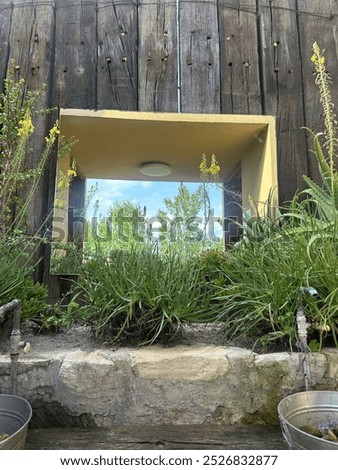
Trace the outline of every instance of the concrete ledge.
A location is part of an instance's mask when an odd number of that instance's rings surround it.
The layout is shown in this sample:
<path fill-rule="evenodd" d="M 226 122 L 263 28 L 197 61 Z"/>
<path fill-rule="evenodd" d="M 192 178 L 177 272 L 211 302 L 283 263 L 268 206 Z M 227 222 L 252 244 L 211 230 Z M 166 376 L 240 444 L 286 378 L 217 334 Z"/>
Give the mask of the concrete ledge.
<path fill-rule="evenodd" d="M 285 396 L 303 389 L 303 380 L 298 353 L 255 354 L 248 350 L 208 344 L 200 344 L 191 346 L 160 347 L 156 346 L 135 349 L 123 348 L 114 351 L 109 349 L 36 351 L 19 357 L 18 394 L 31 402 L 34 412 L 32 427 L 73 426 L 156 425 L 189 425 L 278 424 L 277 404 Z M 334 348 L 310 355 L 312 389 L 338 390 L 338 351 Z M 10 393 L 10 360 L 8 354 L 0 356 L 0 393 Z"/>

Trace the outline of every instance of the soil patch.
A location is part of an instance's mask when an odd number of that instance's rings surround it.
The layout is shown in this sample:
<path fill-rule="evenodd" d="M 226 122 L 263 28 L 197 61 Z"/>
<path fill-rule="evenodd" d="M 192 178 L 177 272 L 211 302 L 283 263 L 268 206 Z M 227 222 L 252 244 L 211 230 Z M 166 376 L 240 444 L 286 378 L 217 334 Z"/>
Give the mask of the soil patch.
<path fill-rule="evenodd" d="M 22 340 L 30 343 L 36 352 L 47 350 L 75 350 L 79 349 L 87 351 L 104 348 L 115 350 L 121 347 L 138 347 L 132 344 L 120 344 L 113 341 L 109 337 L 101 338 L 97 338 L 93 329 L 89 326 L 83 326 L 75 325 L 68 329 L 60 329 L 56 332 L 41 332 L 34 322 L 28 321 L 23 323 L 21 328 Z M 168 348 L 180 345 L 210 344 L 231 347 L 238 347 L 251 350 L 257 353 L 278 352 L 287 350 L 280 344 L 273 344 L 268 347 L 262 347 L 257 339 L 253 338 L 243 338 L 235 340 L 228 340 L 221 330 L 221 325 L 213 323 L 211 324 L 194 324 L 184 325 L 177 334 L 173 338 L 156 343 Z M 10 332 L 7 328 L 7 334 L 0 337 L 0 352 L 5 352 L 9 351 L 9 342 Z"/>

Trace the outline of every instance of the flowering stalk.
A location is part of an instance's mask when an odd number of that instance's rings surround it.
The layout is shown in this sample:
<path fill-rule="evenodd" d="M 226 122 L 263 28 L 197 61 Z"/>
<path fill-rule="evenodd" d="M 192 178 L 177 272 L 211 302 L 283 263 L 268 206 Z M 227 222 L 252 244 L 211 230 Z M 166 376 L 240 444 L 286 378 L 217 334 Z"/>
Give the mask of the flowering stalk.
<path fill-rule="evenodd" d="M 318 85 L 320 93 L 320 100 L 323 107 L 325 131 L 324 130 L 325 141 L 322 147 L 319 138 L 321 134 L 317 134 L 307 128 L 313 139 L 315 153 L 324 185 L 324 189 L 320 187 L 308 177 L 304 175 L 304 179 L 309 187 L 304 192 L 312 197 L 320 212 L 321 216 L 329 222 L 337 224 L 338 198 L 338 180 L 337 171 L 335 167 L 335 161 L 337 158 L 338 142 L 337 135 L 337 119 L 334 110 L 334 106 L 331 95 L 330 88 L 331 80 L 326 70 L 324 52 L 319 47 L 317 43 L 313 43 L 313 53 L 311 60 L 315 66 L 316 74 L 315 83 Z"/>
<path fill-rule="evenodd" d="M 54 208 L 63 209 L 66 207 L 66 196 L 72 181 L 77 175 L 76 165 L 76 161 L 74 158 L 71 162 L 70 166 L 66 173 L 65 173 L 60 170 L 58 176 L 58 181 L 56 191 L 56 196 L 54 204 Z"/>
<path fill-rule="evenodd" d="M 16 80 L 14 74 L 14 62 L 4 82 L 4 91 L 0 96 L 0 240 L 5 238 L 10 230 L 23 224 L 27 212 L 27 208 L 38 187 L 50 154 L 60 133 L 58 120 L 53 126 L 45 139 L 45 145 L 36 165 L 27 169 L 27 163 L 30 150 L 29 143 L 35 131 L 33 119 L 37 114 L 45 113 L 50 110 L 36 111 L 44 86 L 36 91 L 26 91 L 24 79 Z M 24 201 L 18 196 L 29 180 L 29 184 Z M 70 149 L 73 142 L 58 147 Z"/>
<path fill-rule="evenodd" d="M 199 166 L 200 172 L 201 172 L 201 176 L 203 179 L 207 179 L 211 177 L 211 179 L 216 180 L 217 180 L 220 171 L 220 167 L 215 155 L 214 154 L 211 156 L 211 160 L 210 165 L 208 165 L 207 158 L 205 154 L 204 155 L 203 153 L 201 162 Z"/>
<path fill-rule="evenodd" d="M 330 88 L 331 80 L 329 75 L 327 72 L 325 63 L 324 50 L 322 52 L 316 42 L 313 45 L 313 54 L 310 60 L 315 64 L 316 76 L 315 82 L 318 86 L 320 91 L 320 102 L 321 102 L 324 114 L 325 134 L 326 141 L 324 145 L 328 151 L 329 162 L 332 172 L 334 168 L 334 159 L 337 149 L 338 141 L 336 133 L 337 131 L 337 119 L 334 110 L 334 106 L 331 95 Z"/>

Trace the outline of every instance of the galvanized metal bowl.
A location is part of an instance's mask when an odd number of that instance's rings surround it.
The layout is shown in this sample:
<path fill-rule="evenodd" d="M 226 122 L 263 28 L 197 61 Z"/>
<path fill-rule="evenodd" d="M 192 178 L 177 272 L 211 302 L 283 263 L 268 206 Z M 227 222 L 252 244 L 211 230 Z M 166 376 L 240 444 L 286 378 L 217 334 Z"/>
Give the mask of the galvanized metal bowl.
<path fill-rule="evenodd" d="M 338 450 L 338 443 L 329 441 L 322 438 L 314 436 L 302 430 L 303 426 L 314 426 L 325 432 L 329 429 L 336 429 L 338 426 L 338 391 L 309 391 L 305 392 L 299 392 L 282 399 L 278 405 L 278 413 L 283 435 L 287 442 L 290 449 L 321 450 Z"/>
<path fill-rule="evenodd" d="M 0 434 L 7 434 L 10 436 L 0 442 L 0 450 L 23 449 L 25 445 L 27 430 L 29 422 L 32 416 L 32 409 L 30 403 L 23 398 L 12 395 L 0 394 Z"/>

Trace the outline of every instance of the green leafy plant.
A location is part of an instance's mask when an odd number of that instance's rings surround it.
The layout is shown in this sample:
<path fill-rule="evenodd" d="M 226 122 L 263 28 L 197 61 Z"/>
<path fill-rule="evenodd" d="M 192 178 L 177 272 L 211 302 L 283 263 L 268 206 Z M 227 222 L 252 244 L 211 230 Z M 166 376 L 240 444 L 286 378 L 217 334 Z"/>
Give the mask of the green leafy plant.
<path fill-rule="evenodd" d="M 226 261 L 219 269 L 224 271 L 225 283 L 221 286 L 216 286 L 218 291 L 217 297 L 219 318 L 223 323 L 223 330 L 229 338 L 236 338 L 250 336 L 258 338 L 265 344 L 277 340 L 287 346 L 293 347 L 298 339 L 295 321 L 297 309 L 301 295 L 301 286 L 315 286 L 318 292 L 317 298 L 311 301 L 307 299 L 305 309 L 312 326 L 310 333 L 316 339 L 318 335 L 323 340 L 324 336 L 329 344 L 333 340 L 336 344 L 335 333 L 337 318 L 337 262 L 336 257 L 337 243 L 320 238 L 308 248 L 310 240 L 313 235 L 310 230 L 307 234 L 303 231 L 289 234 L 283 232 L 261 241 L 249 240 L 229 251 Z"/>
<path fill-rule="evenodd" d="M 183 261 L 177 253 L 170 251 L 164 255 L 148 246 L 130 248 L 132 250 L 114 250 L 109 258 L 97 255 L 82 266 L 76 286 L 77 291 L 74 300 L 82 306 L 74 311 L 76 318 L 93 324 L 98 336 L 110 336 L 114 341 L 129 342 L 137 344 L 150 344 L 158 340 L 169 339 L 179 332 L 182 322 L 191 321 L 207 321 L 210 317 L 209 308 L 210 296 L 205 289 L 205 282 L 198 264 L 197 260 Z"/>
<path fill-rule="evenodd" d="M 316 70 L 316 83 L 319 87 L 321 104 L 323 109 L 325 129 L 324 133 L 315 134 L 312 130 L 308 129 L 313 139 L 315 153 L 318 163 L 319 169 L 322 179 L 323 187 L 320 187 L 307 176 L 304 177 L 309 187 L 304 192 L 310 196 L 318 211 L 319 217 L 326 222 L 332 224 L 336 227 L 338 217 L 338 176 L 336 166 L 338 152 L 337 123 L 337 119 L 334 110 L 334 104 L 332 100 L 330 89 L 331 79 L 326 69 L 324 51 L 321 51 L 317 43 L 314 43 L 313 48 L 314 53 L 311 59 L 314 62 Z M 321 134 L 325 136 L 323 146 L 320 141 Z"/>
<path fill-rule="evenodd" d="M 39 184 L 52 148 L 59 133 L 58 122 L 51 128 L 45 140 L 45 145 L 40 158 L 34 167 L 29 167 L 28 162 L 30 151 L 30 140 L 35 130 L 34 119 L 39 114 L 50 110 L 36 110 L 44 88 L 43 86 L 35 91 L 26 91 L 25 79 L 15 80 L 15 64 L 11 63 L 8 74 L 4 82 L 4 91 L 0 96 L 0 236 L 4 238 L 10 229 L 24 227 L 27 208 Z M 27 192 L 23 201 L 20 195 L 20 191 L 25 188 Z"/>
<path fill-rule="evenodd" d="M 1 261 L 0 268 L 0 305 L 4 305 L 17 297 L 20 301 L 22 306 L 22 320 L 27 319 L 43 312 L 47 307 L 46 298 L 47 300 L 47 291 L 46 287 L 33 281 L 31 275 L 34 266 L 30 262 L 29 248 L 30 243 L 24 235 L 16 234 L 7 238 L 6 243 L 0 241 L 0 257 Z M 22 250 L 25 246 L 25 251 Z"/>
<path fill-rule="evenodd" d="M 41 113 L 46 113 L 52 110 L 39 109 L 39 102 L 44 90 L 44 86 L 34 91 L 27 90 L 25 80 L 16 78 L 16 66 L 11 62 L 4 84 L 4 90 L 0 97 L 0 257 L 1 261 L 0 270 L 0 304 L 6 303 L 18 297 L 22 305 L 22 319 L 28 318 L 41 313 L 46 307 L 47 289 L 42 285 L 33 281 L 32 276 L 36 263 L 35 253 L 41 241 L 39 237 L 28 234 L 27 222 L 26 218 L 28 206 L 39 185 L 50 154 L 59 134 L 58 122 L 56 121 L 45 138 L 45 144 L 39 159 L 35 158 L 35 166 L 30 165 L 31 146 L 36 124 L 36 120 Z"/>
<path fill-rule="evenodd" d="M 296 194 L 287 210 L 270 210 L 269 200 L 265 214 L 254 217 L 244 217 L 241 227 L 244 239 L 229 251 L 225 261 L 219 269 L 224 271 L 225 282 L 223 286 L 216 285 L 218 307 L 226 334 L 231 337 L 248 336 L 255 336 L 265 344 L 277 340 L 287 343 L 291 347 L 296 344 L 297 336 L 295 317 L 300 298 L 302 286 L 314 286 L 319 293 L 315 299 L 306 299 L 305 306 L 307 316 L 311 324 L 309 331 L 309 339 L 312 348 L 318 348 L 325 344 L 333 344 L 338 347 L 338 265 L 337 256 L 338 240 L 337 233 L 338 183 L 335 163 L 337 159 L 337 123 L 329 88 L 330 79 L 325 68 L 325 59 L 317 44 L 314 44 L 314 53 L 312 59 L 316 67 L 316 82 L 319 86 L 324 115 L 325 132 L 319 135 L 309 130 L 314 142 L 314 149 L 322 180 L 322 187 L 306 176 L 304 178 L 308 186 L 301 194 L 307 198 L 303 200 Z M 320 136 L 324 134 L 324 145 L 320 143 Z"/>
<path fill-rule="evenodd" d="M 221 286 L 227 283 L 227 277 L 226 273 L 222 267 L 227 263 L 227 253 L 225 252 L 223 247 L 219 246 L 220 247 L 203 251 L 199 256 L 199 261 L 201 268 L 203 276 L 204 275 L 207 284 L 208 286 L 211 282 L 216 286 Z"/>
<path fill-rule="evenodd" d="M 51 258 L 50 270 L 52 274 L 59 275 L 74 275 L 78 274 L 84 256 L 83 252 L 75 242 L 60 242 L 54 241 L 52 245 Z"/>

